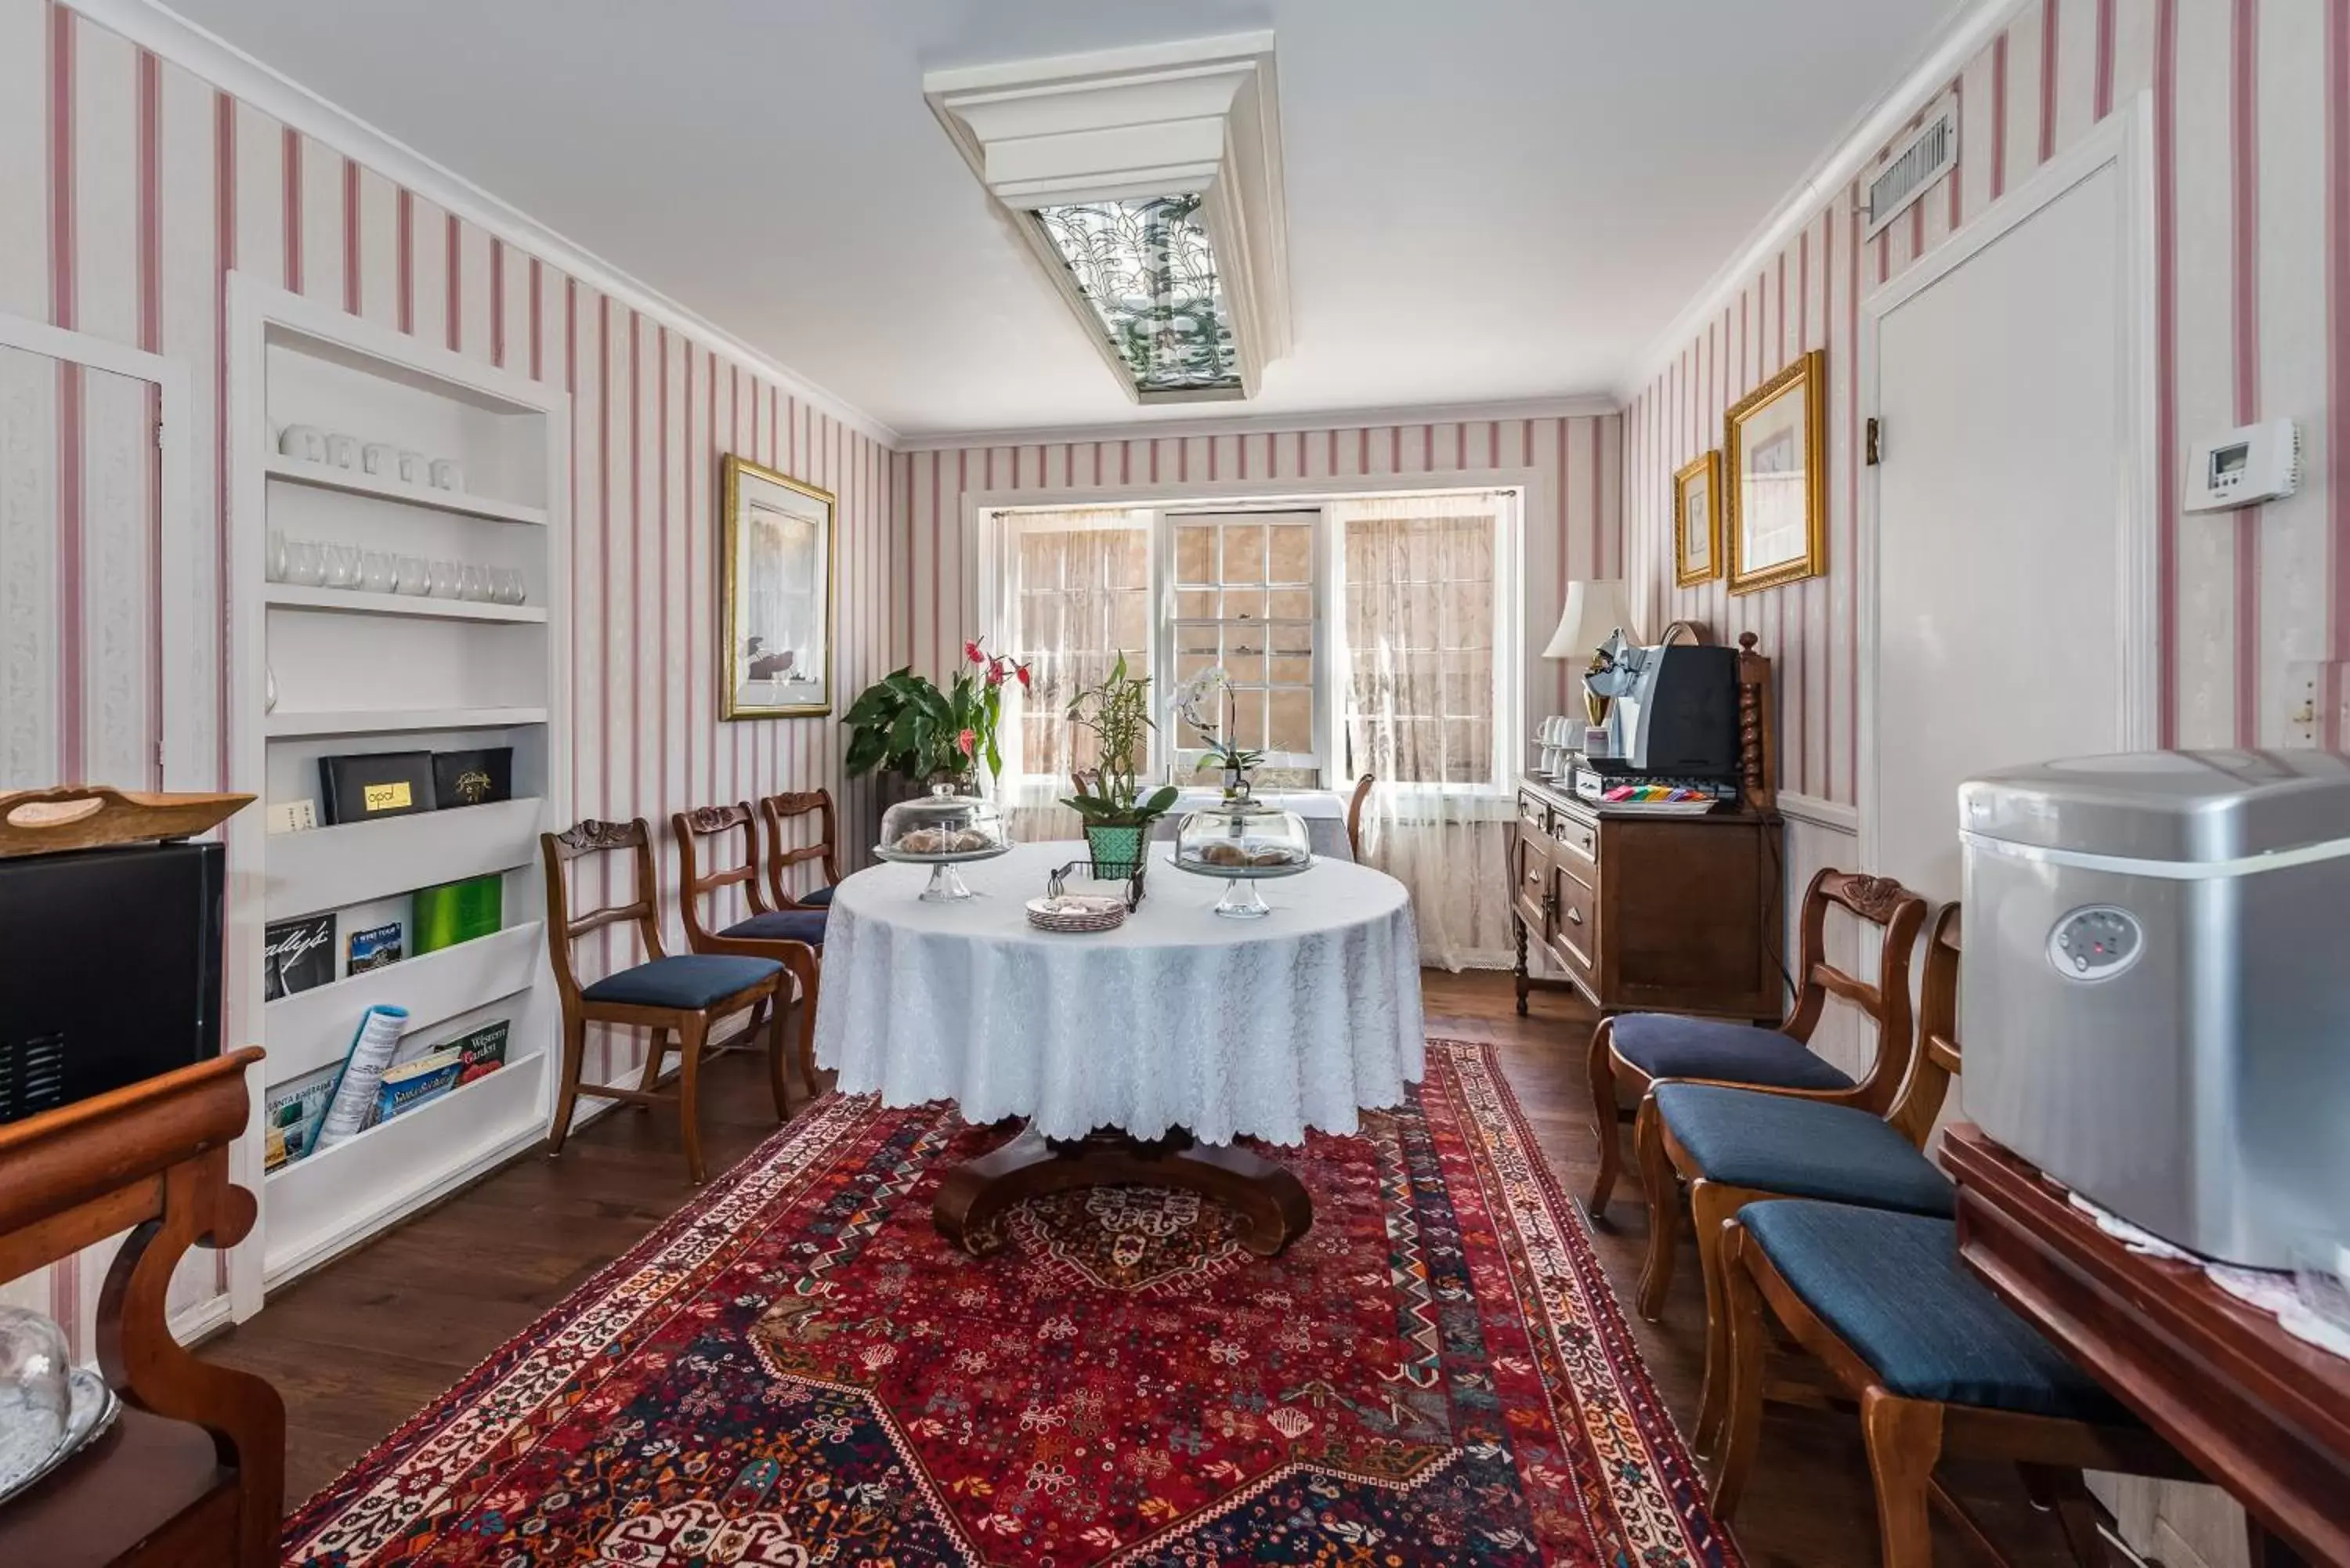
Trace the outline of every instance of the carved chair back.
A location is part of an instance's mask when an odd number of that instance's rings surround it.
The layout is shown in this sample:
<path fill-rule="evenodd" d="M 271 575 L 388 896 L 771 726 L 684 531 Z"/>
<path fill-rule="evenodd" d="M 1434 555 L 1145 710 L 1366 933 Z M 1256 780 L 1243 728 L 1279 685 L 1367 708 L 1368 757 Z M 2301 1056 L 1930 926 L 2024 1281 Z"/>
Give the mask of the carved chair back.
<path fill-rule="evenodd" d="M 622 823 L 587 819 L 560 834 L 542 834 L 550 957 L 567 1008 L 576 1005 L 581 987 L 572 962 L 571 944 L 581 936 L 610 925 L 631 921 L 638 929 L 647 961 L 665 957 L 656 904 L 658 884 L 649 826 L 642 817 Z M 614 854 L 628 851 L 633 861 L 633 897 L 629 902 L 596 909 L 575 917 L 571 912 L 566 869 L 586 857 Z"/>
<path fill-rule="evenodd" d="M 247 1129 L 246 1073 L 264 1054 L 250 1047 L 0 1127 L 0 1283 L 130 1231 L 108 1273 L 98 1308 L 98 1358 L 104 1378 L 131 1405 L 160 1417 L 192 1424 L 210 1433 L 220 1465 L 235 1472 L 237 1539 L 234 1552 L 205 1559 L 250 1566 L 275 1563 L 283 1499 L 286 1414 L 277 1392 L 259 1376 L 196 1360 L 177 1343 L 168 1324 L 168 1295 L 175 1268 L 192 1244 L 225 1251 L 250 1233 L 258 1210 L 253 1193 L 229 1182 L 229 1146 Z"/>
<path fill-rule="evenodd" d="M 1960 905 L 1954 902 L 1944 907 L 1937 915 L 1928 938 L 1920 984 L 1917 1049 L 1887 1120 L 1921 1149 L 1930 1135 L 1947 1096 L 1950 1079 L 1961 1072 L 1961 1048 L 1956 1034 L 1961 950 Z"/>
<path fill-rule="evenodd" d="M 1799 943 L 1798 997 L 1781 1030 L 1796 1040 L 1809 1042 L 1832 995 L 1866 1013 L 1876 1024 L 1877 1044 L 1871 1065 L 1860 1083 L 1859 1105 L 1881 1114 L 1887 1109 L 1905 1074 L 1914 1044 L 1908 978 L 1913 951 L 1928 908 L 1925 899 L 1889 878 L 1824 869 L 1814 877 L 1804 898 Z M 1839 907 L 1881 932 L 1876 981 L 1864 981 L 1827 961 L 1825 932 L 1830 908 Z"/>
<path fill-rule="evenodd" d="M 1358 777 L 1354 785 L 1346 817 L 1346 831 L 1351 857 L 1359 863 L 1362 856 L 1361 825 L 1364 809 L 1376 783 L 1375 775 L 1367 772 Z"/>
<path fill-rule="evenodd" d="M 768 913 L 771 907 L 760 885 L 757 820 L 747 802 L 730 805 L 704 806 L 672 815 L 671 821 L 680 857 L 680 905 L 690 944 L 699 951 L 715 933 L 702 921 L 703 898 L 731 886 L 743 885 L 752 915 Z M 702 871 L 698 839 L 722 839 L 730 835 L 740 835 L 740 857 L 723 867 L 715 865 L 721 845 L 712 844 L 712 869 Z"/>
<path fill-rule="evenodd" d="M 840 879 L 837 846 L 835 803 L 827 788 L 814 791 L 780 794 L 763 798 L 758 804 L 759 815 L 764 818 L 767 833 L 766 869 L 769 893 L 777 907 L 788 908 L 797 903 L 785 876 L 790 867 L 813 861 L 820 862 L 826 886 L 837 885 Z M 816 838 L 808 843 L 786 848 L 787 826 L 811 815 L 816 818 Z"/>

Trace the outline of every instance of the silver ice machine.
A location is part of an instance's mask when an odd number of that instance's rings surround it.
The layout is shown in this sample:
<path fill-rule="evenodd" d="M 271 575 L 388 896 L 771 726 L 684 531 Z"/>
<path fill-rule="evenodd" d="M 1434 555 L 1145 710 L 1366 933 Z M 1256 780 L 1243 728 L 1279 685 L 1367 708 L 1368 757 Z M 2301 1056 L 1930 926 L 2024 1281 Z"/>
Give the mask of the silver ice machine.
<path fill-rule="evenodd" d="M 2296 1241 L 2350 1241 L 2350 759 L 2326 753 L 2212 751 L 2120 754 L 2049 763 L 1972 780 L 1960 789 L 1966 926 L 1962 983 L 1965 1112 L 1993 1137 L 2094 1202 L 2186 1249 L 2250 1267 L 2292 1267 Z"/>

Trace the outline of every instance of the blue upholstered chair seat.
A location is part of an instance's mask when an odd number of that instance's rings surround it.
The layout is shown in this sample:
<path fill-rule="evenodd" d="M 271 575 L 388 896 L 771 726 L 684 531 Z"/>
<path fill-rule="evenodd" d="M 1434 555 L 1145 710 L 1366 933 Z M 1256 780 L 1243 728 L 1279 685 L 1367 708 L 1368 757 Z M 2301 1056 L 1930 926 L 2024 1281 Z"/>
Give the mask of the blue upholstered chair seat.
<path fill-rule="evenodd" d="M 836 890 L 833 886 L 825 886 L 804 894 L 795 895 L 794 902 L 802 907 L 826 908 L 831 904 Z"/>
<path fill-rule="evenodd" d="M 1654 1079 L 1672 1077 L 1711 1079 L 1772 1087 L 1825 1090 L 1852 1089 L 1853 1080 L 1802 1044 L 1776 1030 L 1712 1020 L 1657 1013 L 1627 1013 L 1614 1019 L 1612 1043 L 1617 1054 Z"/>
<path fill-rule="evenodd" d="M 759 914 L 723 929 L 719 934 L 723 937 L 764 940 L 787 940 L 820 946 L 825 940 L 827 914 L 821 909 L 774 911 Z"/>
<path fill-rule="evenodd" d="M 1740 1211 L 1741 1222 L 1795 1293 L 1898 1395 L 1957 1405 L 2116 1425 L 2135 1422 L 2126 1408 L 2003 1303 L 1959 1262 L 1955 1222 L 1931 1217 L 1804 1200 L 1751 1203 Z"/>
<path fill-rule="evenodd" d="M 581 995 L 588 1002 L 691 1010 L 702 1009 L 780 972 L 783 967 L 774 960 L 726 955 L 691 954 L 656 959 L 605 977 L 582 989 Z"/>
<path fill-rule="evenodd" d="M 1882 1118 L 1856 1107 L 1702 1084 L 1665 1083 L 1654 1089 L 1658 1113 L 1700 1174 L 1710 1180 L 1762 1191 L 1944 1217 L 1954 1213 L 1954 1188 L 1931 1161 Z"/>

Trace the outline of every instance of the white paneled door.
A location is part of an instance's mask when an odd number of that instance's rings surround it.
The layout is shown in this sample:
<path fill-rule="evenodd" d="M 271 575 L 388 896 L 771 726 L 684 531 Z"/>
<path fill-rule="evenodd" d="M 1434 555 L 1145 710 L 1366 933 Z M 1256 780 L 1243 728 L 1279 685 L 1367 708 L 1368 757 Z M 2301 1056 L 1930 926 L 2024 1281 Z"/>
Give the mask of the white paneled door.
<path fill-rule="evenodd" d="M 146 790 L 161 786 L 163 648 L 159 573 L 162 544 L 158 428 L 160 389 L 152 382 L 12 346 L 0 345 L 0 790 L 91 781 Z"/>
<path fill-rule="evenodd" d="M 1882 421 L 1874 528 L 1865 531 L 1862 562 L 1862 857 L 1871 867 L 1939 901 L 1960 894 L 1957 786 L 1982 772 L 2039 760 L 2118 751 L 2152 743 L 2152 549 L 2143 272 L 2146 245 L 2137 116 L 2117 114 L 2112 128 L 2014 193 L 1869 305 L 1862 365 L 1864 404 Z"/>
<path fill-rule="evenodd" d="M 196 647 L 189 586 L 164 566 L 189 559 L 188 458 L 185 366 L 96 338 L 0 316 L 0 792 L 91 782 L 140 790 L 188 786 L 187 723 Z M 94 1310 L 119 1238 L 0 1289 L 0 1300 L 36 1306 L 64 1324 L 78 1359 L 95 1355 Z M 182 1263 L 169 1303 L 184 1324 L 222 1297 L 222 1264 L 218 1254 L 198 1250 Z"/>

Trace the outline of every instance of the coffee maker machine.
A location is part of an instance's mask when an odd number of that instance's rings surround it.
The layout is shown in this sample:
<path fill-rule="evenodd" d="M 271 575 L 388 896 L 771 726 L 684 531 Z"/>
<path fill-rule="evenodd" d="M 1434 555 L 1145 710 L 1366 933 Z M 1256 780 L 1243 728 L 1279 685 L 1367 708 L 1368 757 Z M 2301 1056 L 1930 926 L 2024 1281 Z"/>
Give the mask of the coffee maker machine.
<path fill-rule="evenodd" d="M 1601 803 L 1624 790 L 1672 792 L 1682 799 L 1735 800 L 1739 795 L 1742 761 L 1739 728 L 1739 649 L 1674 642 L 1648 647 L 1633 646 L 1619 630 L 1607 642 L 1586 681 L 1593 693 L 1611 700 L 1607 730 L 1608 755 L 1588 751 L 1575 774 L 1575 793 Z"/>

